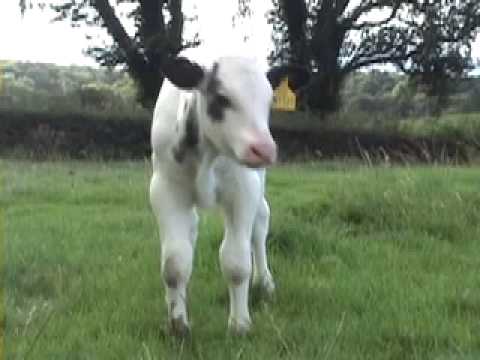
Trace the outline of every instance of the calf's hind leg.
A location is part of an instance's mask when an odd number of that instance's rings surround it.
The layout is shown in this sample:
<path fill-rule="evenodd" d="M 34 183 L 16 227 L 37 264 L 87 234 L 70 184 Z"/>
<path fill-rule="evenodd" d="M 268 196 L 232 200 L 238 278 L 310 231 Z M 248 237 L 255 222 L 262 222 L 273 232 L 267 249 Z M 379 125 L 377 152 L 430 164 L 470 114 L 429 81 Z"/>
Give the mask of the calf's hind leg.
<path fill-rule="evenodd" d="M 175 335 L 184 336 L 188 334 L 190 329 L 187 311 L 187 286 L 191 275 L 194 250 L 196 240 L 198 216 L 188 196 L 178 186 L 167 181 L 158 174 L 154 174 L 151 181 L 150 190 L 150 197 L 151 205 L 158 222 L 161 242 L 161 271 L 165 289 L 165 298 L 167 306 L 169 330 Z"/>

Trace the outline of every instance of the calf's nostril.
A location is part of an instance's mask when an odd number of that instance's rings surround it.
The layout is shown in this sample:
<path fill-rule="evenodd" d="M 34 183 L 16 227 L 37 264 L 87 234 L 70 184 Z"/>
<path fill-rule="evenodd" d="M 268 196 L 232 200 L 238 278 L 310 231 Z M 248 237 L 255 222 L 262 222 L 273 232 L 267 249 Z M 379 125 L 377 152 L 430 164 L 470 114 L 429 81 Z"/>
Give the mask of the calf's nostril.
<path fill-rule="evenodd" d="M 274 163 L 276 159 L 277 147 L 275 143 L 269 134 L 258 134 L 255 136 L 250 136 L 254 139 L 248 139 L 250 140 L 247 144 L 243 157 L 247 163 L 259 166 L 262 165 L 266 166 Z"/>
<path fill-rule="evenodd" d="M 265 157 L 262 153 L 260 149 L 258 149 L 255 145 L 251 145 L 250 148 L 250 152 L 256 156 L 260 158 L 264 158 Z"/>

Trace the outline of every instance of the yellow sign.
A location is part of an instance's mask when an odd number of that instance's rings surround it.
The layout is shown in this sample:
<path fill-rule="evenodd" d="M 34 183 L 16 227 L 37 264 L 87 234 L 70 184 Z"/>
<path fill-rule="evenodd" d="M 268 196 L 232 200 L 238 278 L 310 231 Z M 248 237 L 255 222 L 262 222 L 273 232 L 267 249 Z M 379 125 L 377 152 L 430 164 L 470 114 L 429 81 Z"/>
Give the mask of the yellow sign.
<path fill-rule="evenodd" d="M 274 98 L 273 109 L 279 111 L 296 111 L 296 96 L 294 92 L 290 88 L 288 84 L 288 77 L 285 77 L 274 91 Z"/>

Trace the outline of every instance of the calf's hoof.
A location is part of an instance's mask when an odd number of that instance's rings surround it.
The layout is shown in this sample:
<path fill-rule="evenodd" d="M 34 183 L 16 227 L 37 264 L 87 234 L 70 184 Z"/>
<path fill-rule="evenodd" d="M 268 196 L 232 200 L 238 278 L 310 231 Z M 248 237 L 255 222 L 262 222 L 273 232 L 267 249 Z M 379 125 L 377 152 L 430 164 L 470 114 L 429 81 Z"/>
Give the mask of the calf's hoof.
<path fill-rule="evenodd" d="M 275 284 L 272 277 L 270 276 L 264 276 L 262 277 L 254 278 L 253 284 L 253 289 L 255 293 L 259 294 L 262 299 L 267 300 L 271 300 L 274 298 L 275 290 Z"/>
<path fill-rule="evenodd" d="M 190 328 L 189 326 L 182 317 L 176 317 L 178 318 L 174 318 L 170 319 L 169 324 L 169 333 L 174 336 L 178 338 L 185 338 L 189 337 L 190 333 Z"/>
<path fill-rule="evenodd" d="M 247 335 L 250 331 L 251 327 L 251 321 L 249 320 L 243 320 L 229 319 L 228 324 L 228 332 L 230 335 L 237 336 L 243 336 Z"/>

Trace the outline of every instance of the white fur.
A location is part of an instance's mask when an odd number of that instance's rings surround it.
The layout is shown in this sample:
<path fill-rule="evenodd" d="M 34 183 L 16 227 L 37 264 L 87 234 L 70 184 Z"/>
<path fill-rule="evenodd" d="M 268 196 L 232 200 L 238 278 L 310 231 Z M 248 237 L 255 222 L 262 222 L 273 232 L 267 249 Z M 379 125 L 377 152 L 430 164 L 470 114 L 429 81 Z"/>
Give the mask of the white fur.
<path fill-rule="evenodd" d="M 226 111 L 226 119 L 219 123 L 213 121 L 207 116 L 204 92 L 200 89 L 189 91 L 180 90 L 166 79 L 159 95 L 155 109 L 151 133 L 153 173 L 150 186 L 150 201 L 160 229 L 161 245 L 161 269 L 166 291 L 166 298 L 170 326 L 173 331 L 182 334 L 189 329 L 187 310 L 187 286 L 191 273 L 196 240 L 198 219 L 197 208 L 218 206 L 224 215 L 225 231 L 220 250 L 221 270 L 227 282 L 230 300 L 229 329 L 235 333 L 244 333 L 250 328 L 251 320 L 248 307 L 249 284 L 253 267 L 253 282 L 269 293 L 273 292 L 274 284 L 267 262 L 266 247 L 269 219 L 269 206 L 264 196 L 265 178 L 265 168 L 255 169 L 242 165 L 242 155 L 254 135 L 260 133 L 270 135 L 268 127 L 269 110 L 273 92 L 265 76 L 251 61 L 241 58 L 224 58 L 219 60 L 219 77 L 225 87 L 221 89 L 235 102 L 235 109 Z M 178 142 L 185 124 L 186 110 L 193 105 L 199 123 L 200 143 L 180 163 L 173 158 L 172 149 Z"/>

